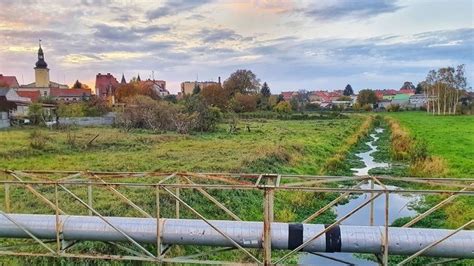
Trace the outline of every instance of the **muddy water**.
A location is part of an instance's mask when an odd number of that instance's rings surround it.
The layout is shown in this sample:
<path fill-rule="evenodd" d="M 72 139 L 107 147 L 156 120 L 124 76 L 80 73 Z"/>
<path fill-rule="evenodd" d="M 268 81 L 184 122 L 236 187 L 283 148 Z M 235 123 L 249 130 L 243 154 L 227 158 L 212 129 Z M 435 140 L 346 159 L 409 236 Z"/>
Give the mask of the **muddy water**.
<path fill-rule="evenodd" d="M 379 265 L 374 262 L 358 258 L 349 253 L 321 253 L 321 255 L 332 257 L 342 261 L 337 261 L 311 254 L 302 255 L 299 260 L 299 264 L 312 265 Z M 365 167 L 359 168 L 353 168 L 354 175 L 359 176 L 368 175 L 369 170 L 375 168 L 379 167 L 383 168 L 390 167 L 390 164 L 384 163 L 374 162 L 374 158 L 372 155 L 377 149 L 375 144 L 384 129 L 380 128 L 376 128 L 374 133 L 370 134 L 371 140 L 365 143 L 370 147 L 369 151 L 355 154 L 365 165 Z M 417 213 L 408 207 L 412 202 L 416 202 L 419 198 L 416 196 L 391 194 L 389 197 L 389 224 L 399 218 L 409 216 L 413 216 Z M 346 204 L 338 205 L 333 209 L 337 215 L 337 219 L 339 219 L 370 198 L 370 193 L 366 193 L 350 198 Z M 370 203 L 341 223 L 347 225 L 370 225 Z M 374 209 L 374 218 L 373 225 L 385 225 L 385 197 L 381 196 L 375 200 L 373 205 Z M 370 182 L 361 185 L 360 187 L 369 190 L 372 184 Z M 391 189 L 401 189 L 395 186 L 386 186 Z M 373 184 L 375 189 L 382 189 L 377 184 Z"/>

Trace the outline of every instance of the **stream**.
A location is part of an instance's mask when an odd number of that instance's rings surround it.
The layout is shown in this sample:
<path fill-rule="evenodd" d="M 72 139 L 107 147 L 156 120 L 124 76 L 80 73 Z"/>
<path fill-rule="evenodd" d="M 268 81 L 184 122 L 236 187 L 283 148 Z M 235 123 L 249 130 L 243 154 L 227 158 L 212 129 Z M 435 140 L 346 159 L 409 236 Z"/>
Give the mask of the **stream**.
<path fill-rule="evenodd" d="M 351 253 L 318 253 L 322 256 L 320 256 L 307 253 L 299 257 L 299 264 L 308 265 L 379 265 L 375 262 L 356 257 Z M 390 163 L 384 163 L 374 162 L 374 158 L 372 155 L 377 149 L 376 142 L 379 138 L 379 135 L 385 130 L 382 128 L 376 128 L 370 136 L 371 140 L 365 143 L 370 147 L 369 151 L 354 154 L 365 164 L 365 167 L 359 168 L 351 168 L 355 176 L 359 176 L 368 175 L 369 170 L 375 168 L 385 168 L 390 167 Z M 389 221 L 390 225 L 394 221 L 399 218 L 416 215 L 416 211 L 409 208 L 410 203 L 415 202 L 420 198 L 418 196 L 408 195 L 390 194 L 389 199 L 390 208 L 389 209 Z M 366 193 L 350 197 L 348 202 L 340 205 L 336 205 L 333 209 L 337 215 L 337 219 L 339 219 L 370 198 L 370 193 Z M 345 225 L 370 225 L 370 204 L 368 204 L 341 223 Z M 374 220 L 373 225 L 384 225 L 385 221 L 385 197 L 380 197 L 374 200 Z M 365 189 L 370 189 L 371 185 L 370 180 L 366 183 L 359 187 Z M 398 187 L 385 185 L 391 189 L 402 189 Z M 381 189 L 380 185 L 374 184 L 374 189 Z M 335 258 L 340 261 L 330 259 L 324 256 Z"/>

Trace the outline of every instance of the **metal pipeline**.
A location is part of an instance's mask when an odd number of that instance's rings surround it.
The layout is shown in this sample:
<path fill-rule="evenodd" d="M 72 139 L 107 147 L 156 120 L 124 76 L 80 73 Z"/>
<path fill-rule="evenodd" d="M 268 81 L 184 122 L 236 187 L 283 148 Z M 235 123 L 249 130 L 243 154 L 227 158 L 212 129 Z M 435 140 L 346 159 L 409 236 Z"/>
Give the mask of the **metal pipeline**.
<path fill-rule="evenodd" d="M 311 242 L 301 251 L 324 252 L 380 253 L 382 249 L 384 226 L 357 226 L 341 225 L 333 228 L 317 239 Z M 160 219 L 160 230 L 163 244 L 218 246 L 231 247 L 232 243 L 202 220 L 182 219 Z M 126 238 L 97 216 L 79 216 L 59 215 L 61 238 L 65 240 L 118 241 L 127 242 Z M 388 252 L 392 255 L 409 255 L 414 253 L 449 234 L 453 230 L 439 229 L 401 228 L 390 227 Z M 315 224 L 292 224 L 275 222 L 271 224 L 272 249 L 294 249 L 304 242 L 325 229 L 325 225 Z M 263 222 L 253 222 L 212 220 L 208 221 L 224 232 L 243 247 L 252 248 L 262 248 Z M 463 230 L 425 252 L 422 256 L 466 258 L 474 258 L 474 231 Z M 142 243 L 156 243 L 156 218 L 103 217 L 109 222 L 124 232 L 136 241 Z M 40 239 L 56 239 L 56 215 L 6 214 L 12 219 Z M 30 238 L 27 233 L 5 216 L 0 215 L 0 237 L 7 238 Z"/>

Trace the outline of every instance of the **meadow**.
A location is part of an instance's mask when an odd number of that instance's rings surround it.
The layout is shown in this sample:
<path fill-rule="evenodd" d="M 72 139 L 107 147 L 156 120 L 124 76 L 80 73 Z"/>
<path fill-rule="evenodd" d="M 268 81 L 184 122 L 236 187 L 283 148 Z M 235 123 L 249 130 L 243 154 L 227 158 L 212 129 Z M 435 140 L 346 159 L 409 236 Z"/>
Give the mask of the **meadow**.
<path fill-rule="evenodd" d="M 41 148 L 32 148 L 30 136 L 37 129 L 25 128 L 0 131 L 0 168 L 7 169 L 89 170 L 112 171 L 182 171 L 205 172 L 221 171 L 232 172 L 273 172 L 307 174 L 319 174 L 327 158 L 333 154 L 359 126 L 364 119 L 360 116 L 355 116 L 349 119 L 290 121 L 272 120 L 242 120 L 238 126 L 240 130 L 236 133 L 228 133 L 228 124 L 221 124 L 216 132 L 188 135 L 172 133 L 155 134 L 145 131 L 124 132 L 119 129 L 110 127 L 89 127 L 60 130 L 40 129 L 40 133 L 48 140 Z M 96 135 L 98 137 L 87 145 Z"/>
<path fill-rule="evenodd" d="M 57 130 L 30 128 L 18 128 L 0 131 L 0 168 L 7 169 L 91 170 L 102 171 L 152 171 L 173 172 L 177 171 L 212 172 L 288 173 L 305 174 L 319 174 L 325 171 L 328 162 L 335 154 L 340 154 L 356 141 L 361 127 L 367 124 L 368 117 L 356 115 L 345 119 L 302 120 L 271 120 L 263 119 L 239 120 L 237 133 L 229 133 L 229 124 L 220 124 L 216 132 L 187 135 L 166 132 L 159 134 L 141 130 L 127 132 L 111 127 L 86 127 Z M 301 193 L 277 192 L 275 196 L 275 221 L 287 222 L 294 221 L 301 221 L 336 197 L 337 193 Z M 256 221 L 263 219 L 262 196 L 261 191 L 241 191 L 237 190 L 221 191 L 207 191 L 244 220 Z M 96 189 L 94 193 L 94 208 L 106 215 L 127 216 L 140 216 L 136 212 L 105 189 Z M 51 214 L 51 209 L 39 201 L 24 188 L 10 187 L 12 212 L 22 212 Z M 188 190 L 182 190 L 180 196 L 209 219 L 229 219 L 227 215 L 220 211 L 203 196 Z M 155 195 L 142 189 L 121 189 L 119 190 L 149 213 L 155 214 Z M 69 214 L 87 215 L 87 210 L 61 191 L 61 208 Z M 118 254 L 125 254 L 121 250 L 101 243 L 85 242 L 72 248 L 75 253 L 91 249 Z M 161 191 L 162 217 L 173 217 L 175 211 L 173 198 Z M 230 251 L 210 257 L 214 259 L 246 260 L 239 252 Z M 175 247 L 169 252 L 172 256 L 209 248 L 186 246 L 188 247 Z M 329 211 L 312 221 L 316 223 L 329 223 L 334 220 L 335 214 Z M 197 218 L 189 211 L 182 207 L 180 217 L 187 218 Z M 18 259 L 7 258 L 3 262 L 24 264 L 25 258 Z M 87 198 L 86 189 L 71 189 L 82 198 Z M 46 188 L 42 190 L 53 201 L 55 192 Z M 49 264 L 55 260 L 46 259 L 42 260 L 34 259 L 32 263 L 42 263 Z M 0 206 L 4 205 L 4 191 L 0 188 Z M 37 137 L 45 143 L 35 143 Z M 156 248 L 152 245 L 148 245 L 149 251 Z M 70 263 L 75 261 L 67 260 L 60 260 Z"/>
<path fill-rule="evenodd" d="M 435 116 L 422 112 L 400 112 L 396 113 L 391 113 L 386 115 L 394 118 L 400 122 L 401 126 L 405 128 L 412 137 L 419 141 L 424 141 L 427 145 L 429 155 L 437 156 L 444 159 L 447 164 L 446 175 L 453 177 L 474 177 L 474 116 Z"/>

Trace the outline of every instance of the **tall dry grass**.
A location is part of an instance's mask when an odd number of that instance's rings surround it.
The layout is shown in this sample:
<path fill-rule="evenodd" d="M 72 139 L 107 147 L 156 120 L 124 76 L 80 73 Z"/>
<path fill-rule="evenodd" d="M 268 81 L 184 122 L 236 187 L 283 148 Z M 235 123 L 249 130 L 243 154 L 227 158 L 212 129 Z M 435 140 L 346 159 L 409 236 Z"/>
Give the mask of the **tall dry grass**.
<path fill-rule="evenodd" d="M 361 139 L 368 135 L 372 128 L 375 120 L 375 116 L 369 115 L 355 133 L 350 136 L 346 141 L 335 153 L 335 154 L 326 161 L 321 171 L 321 174 L 326 174 L 339 168 L 343 167 L 344 161 L 350 150 L 352 146 L 356 145 Z"/>
<path fill-rule="evenodd" d="M 389 117 L 385 117 L 385 120 L 389 126 L 391 133 L 391 154 L 393 159 L 398 160 L 410 160 L 409 173 L 412 176 L 418 176 L 441 177 L 447 174 L 447 168 L 446 161 L 442 158 L 429 155 L 427 145 L 423 140 L 417 140 L 410 136 L 410 135 L 399 123 L 396 119 Z"/>

